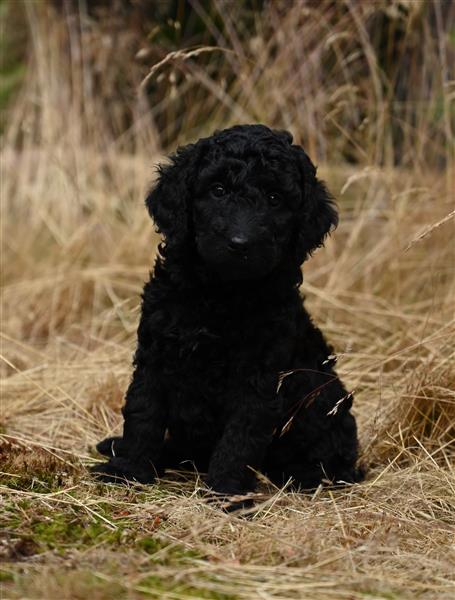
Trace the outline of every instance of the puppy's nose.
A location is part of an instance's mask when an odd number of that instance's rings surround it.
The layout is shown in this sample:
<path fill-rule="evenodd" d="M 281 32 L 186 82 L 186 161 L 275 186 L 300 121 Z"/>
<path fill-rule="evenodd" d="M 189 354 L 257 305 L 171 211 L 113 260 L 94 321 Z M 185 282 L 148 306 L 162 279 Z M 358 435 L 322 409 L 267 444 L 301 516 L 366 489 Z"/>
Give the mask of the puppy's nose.
<path fill-rule="evenodd" d="M 242 235 L 236 235 L 231 238 L 228 243 L 230 250 L 237 252 L 246 252 L 247 249 L 249 244 L 249 239 Z"/>

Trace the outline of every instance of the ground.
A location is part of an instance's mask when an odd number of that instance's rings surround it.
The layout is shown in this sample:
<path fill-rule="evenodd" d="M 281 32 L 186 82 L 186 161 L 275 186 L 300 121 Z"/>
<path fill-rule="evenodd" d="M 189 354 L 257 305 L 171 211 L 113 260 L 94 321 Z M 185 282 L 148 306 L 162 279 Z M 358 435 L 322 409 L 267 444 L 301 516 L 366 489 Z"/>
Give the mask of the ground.
<path fill-rule="evenodd" d="M 130 80 L 120 80 L 136 52 L 131 41 L 119 51 L 94 18 L 66 19 L 41 3 L 26 3 L 30 39 L 23 81 L 2 133 L 1 188 L 2 263 L 0 467 L 0 597 L 7 599 L 60 600 L 162 598 L 349 600 L 452 600 L 455 596 L 455 280 L 453 134 L 449 65 L 444 32 L 418 27 L 421 4 L 407 14 L 403 3 L 381 4 L 390 19 L 404 19 L 408 78 L 399 90 L 409 95 L 393 104 L 391 74 L 375 59 L 370 17 L 381 3 L 338 4 L 307 3 L 305 15 L 297 2 L 281 15 L 272 11 L 270 23 L 279 22 L 271 40 L 259 29 L 255 38 L 246 37 L 240 50 L 235 35 L 225 61 L 226 81 L 219 76 L 220 60 L 212 51 L 190 57 L 170 55 L 149 73 L 148 94 L 165 85 L 151 114 L 145 113 Z M 162 152 L 162 140 L 172 138 L 172 148 L 218 127 L 246 121 L 291 128 L 309 152 L 339 204 L 340 227 L 306 265 L 302 289 L 308 308 L 338 354 L 338 373 L 354 395 L 366 481 L 356 485 L 296 494 L 262 480 L 253 510 L 229 515 L 207 499 L 201 477 L 174 472 L 152 486 L 108 486 L 92 480 L 86 468 L 101 458 L 93 451 L 96 441 L 120 431 L 122 401 L 130 376 L 142 286 L 154 261 L 158 239 L 142 201 Z M 435 25 L 449 27 L 434 2 Z M 117 83 L 125 93 L 116 100 Z"/>
<path fill-rule="evenodd" d="M 15 246 L 16 265 L 4 290 L 3 377 L 1 449 L 1 519 L 4 524 L 1 541 L 3 593 L 6 598 L 244 598 L 454 598 L 455 522 L 453 331 L 450 269 L 451 247 L 444 224 L 422 237 L 426 223 L 436 223 L 446 209 L 444 202 L 430 216 L 425 199 L 413 198 L 413 215 L 398 206 L 385 206 L 368 220 L 355 203 L 356 194 L 346 190 L 341 201 L 341 228 L 309 264 L 303 289 L 314 314 L 339 353 L 339 373 L 356 395 L 355 406 L 367 476 L 362 484 L 304 495 L 276 489 L 263 480 L 254 508 L 245 514 L 226 514 L 206 499 L 201 478 L 174 472 L 153 486 L 109 486 L 92 481 L 85 467 L 98 459 L 92 448 L 98 439 L 120 429 L 123 395 L 130 377 L 140 292 L 157 240 L 140 204 L 125 209 L 129 219 L 108 215 L 113 231 L 105 224 L 93 243 L 93 227 L 84 221 L 78 234 L 61 246 L 42 229 L 28 239 L 17 221 L 8 223 L 23 247 Z M 326 179 L 338 190 L 347 175 L 328 169 Z M 30 251 L 41 243 L 49 252 L 35 265 Z M 386 203 L 379 183 L 375 200 Z M 136 218 L 141 235 L 134 233 Z"/>

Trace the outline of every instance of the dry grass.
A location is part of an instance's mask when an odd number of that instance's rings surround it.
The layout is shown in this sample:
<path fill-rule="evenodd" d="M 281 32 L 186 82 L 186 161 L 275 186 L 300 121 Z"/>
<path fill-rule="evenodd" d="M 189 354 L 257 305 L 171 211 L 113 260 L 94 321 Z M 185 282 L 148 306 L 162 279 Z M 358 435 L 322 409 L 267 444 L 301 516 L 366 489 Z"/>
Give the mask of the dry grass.
<path fill-rule="evenodd" d="M 32 26 L 31 67 L 4 134 L 2 161 L 2 307 L 1 522 L 2 598 L 216 598 L 387 599 L 410 598 L 452 599 L 455 594 L 455 278 L 451 120 L 453 99 L 441 42 L 426 58 L 443 79 L 432 81 L 431 97 L 441 96 L 445 112 L 435 127 L 429 110 L 407 125 L 403 167 L 393 167 L 389 159 L 392 122 L 380 121 L 385 97 L 371 98 L 367 139 L 355 128 L 354 148 L 363 143 L 356 167 L 327 162 L 319 169 L 340 203 L 341 224 L 333 238 L 306 266 L 303 289 L 310 309 L 339 353 L 339 373 L 356 394 L 355 408 L 368 475 L 364 484 L 304 496 L 262 484 L 256 508 L 245 517 L 225 514 L 204 499 L 198 478 L 175 473 L 155 487 L 110 487 L 92 482 L 83 466 L 94 460 L 90 449 L 99 438 L 119 430 L 122 399 L 129 377 L 142 283 L 152 263 L 157 240 L 142 204 L 144 190 L 153 175 L 152 166 L 160 157 L 160 137 L 144 118 L 119 138 L 105 125 L 111 108 L 78 84 L 91 66 L 70 60 L 62 50 L 62 25 L 49 14 L 37 14 L 28 8 Z M 336 68 L 305 90 L 289 75 L 290 51 L 305 57 L 304 40 L 312 49 L 312 59 L 321 67 L 329 30 L 315 43 L 312 26 L 272 10 L 275 38 L 258 38 L 247 48 L 229 24 L 231 57 L 238 74 L 222 92 L 215 77 L 182 81 L 182 94 L 199 84 L 187 129 L 179 137 L 191 136 L 198 118 L 203 130 L 212 124 L 239 120 L 236 107 L 241 106 L 247 117 L 291 127 L 300 139 L 307 134 L 314 153 L 330 160 L 331 128 L 316 126 L 327 116 L 340 126 L 336 152 L 349 141 L 343 135 L 345 103 L 335 112 L 329 110 L 336 89 L 347 94 Z M 370 17 L 350 1 L 336 31 L 355 29 L 372 72 L 361 79 L 361 69 L 350 69 L 352 47 L 339 47 L 337 56 L 356 91 L 350 107 L 360 113 L 366 99 L 359 91 L 381 74 L 376 70 L 364 28 Z M 436 126 L 430 152 L 446 158 L 446 170 L 425 169 L 424 152 L 420 146 Z M 191 74 L 202 76 L 196 58 L 183 61 Z M 306 26 L 311 37 L 298 36 Z"/>

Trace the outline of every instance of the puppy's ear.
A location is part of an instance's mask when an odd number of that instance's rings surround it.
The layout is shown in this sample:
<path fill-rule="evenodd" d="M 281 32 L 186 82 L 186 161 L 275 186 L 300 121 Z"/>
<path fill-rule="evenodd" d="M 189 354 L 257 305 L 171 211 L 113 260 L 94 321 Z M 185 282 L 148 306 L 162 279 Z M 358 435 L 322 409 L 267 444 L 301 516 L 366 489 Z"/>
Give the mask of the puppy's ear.
<path fill-rule="evenodd" d="M 153 219 L 158 231 L 165 236 L 166 247 L 174 247 L 184 242 L 188 234 L 189 218 L 189 208 L 195 179 L 197 175 L 199 159 L 201 155 L 202 143 L 188 145 L 178 149 L 176 153 L 170 157 L 170 163 L 158 166 L 158 178 L 155 184 L 148 194 L 145 201 L 149 214 Z"/>
<path fill-rule="evenodd" d="M 302 148 L 296 145 L 292 146 L 295 155 L 301 176 L 302 203 L 300 208 L 297 245 L 297 253 L 299 261 L 303 262 L 316 248 L 322 246 L 326 236 L 338 225 L 338 215 L 334 201 L 323 182 L 316 178 L 316 168 Z"/>

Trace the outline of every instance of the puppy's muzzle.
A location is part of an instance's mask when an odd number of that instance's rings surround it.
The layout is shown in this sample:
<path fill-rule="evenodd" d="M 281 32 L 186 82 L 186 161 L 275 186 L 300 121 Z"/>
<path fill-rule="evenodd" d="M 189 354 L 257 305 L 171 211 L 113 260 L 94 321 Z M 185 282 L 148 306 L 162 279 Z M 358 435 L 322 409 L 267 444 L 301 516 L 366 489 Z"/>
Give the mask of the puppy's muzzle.
<path fill-rule="evenodd" d="M 243 235 L 233 235 L 228 242 L 228 247 L 231 252 L 238 254 L 247 255 L 248 251 L 250 247 L 250 242 L 247 236 Z"/>

